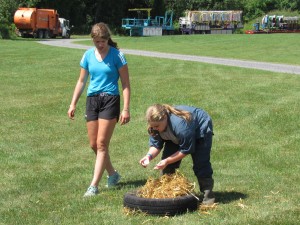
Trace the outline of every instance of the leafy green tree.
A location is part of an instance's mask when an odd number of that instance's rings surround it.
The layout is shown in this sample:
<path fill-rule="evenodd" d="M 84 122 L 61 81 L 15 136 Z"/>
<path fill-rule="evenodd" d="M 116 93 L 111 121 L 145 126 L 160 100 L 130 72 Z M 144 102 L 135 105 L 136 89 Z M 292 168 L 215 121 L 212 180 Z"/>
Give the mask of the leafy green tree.
<path fill-rule="evenodd" d="M 153 8 L 152 12 L 151 10 L 151 15 L 154 16 L 164 16 L 166 10 L 165 7 L 164 0 L 152 0 L 151 3 L 151 8 Z"/>
<path fill-rule="evenodd" d="M 0 0 L 0 38 L 7 39 L 11 37 L 13 27 L 11 26 L 15 10 L 18 6 L 18 2 L 14 0 Z"/>
<path fill-rule="evenodd" d="M 277 0 L 275 6 L 276 8 L 284 10 L 295 11 L 300 11 L 300 1 L 298 0 Z"/>
<path fill-rule="evenodd" d="M 152 17 L 159 16 L 163 16 L 166 10 L 173 10 L 173 21 L 178 21 L 179 17 L 184 16 L 186 10 L 243 10 L 244 22 L 263 15 L 273 10 L 300 11 L 300 0 L 214 0 L 0 0 L 0 38 L 8 38 L 14 29 L 13 18 L 15 11 L 20 7 L 53 8 L 57 10 L 60 16 L 70 20 L 72 26 L 74 25 L 73 31 L 76 33 L 89 33 L 92 25 L 93 24 L 101 21 L 107 23 L 114 30 L 121 27 L 122 18 L 131 17 L 130 12 L 128 12 L 128 8 L 152 8 L 151 15 Z"/>
<path fill-rule="evenodd" d="M 124 12 L 126 9 L 126 1 L 120 0 L 113 0 L 109 1 L 105 0 L 97 0 L 95 6 L 94 23 L 100 22 L 104 22 L 110 25 L 111 28 L 116 28 L 121 26 L 122 19 L 124 14 Z"/>

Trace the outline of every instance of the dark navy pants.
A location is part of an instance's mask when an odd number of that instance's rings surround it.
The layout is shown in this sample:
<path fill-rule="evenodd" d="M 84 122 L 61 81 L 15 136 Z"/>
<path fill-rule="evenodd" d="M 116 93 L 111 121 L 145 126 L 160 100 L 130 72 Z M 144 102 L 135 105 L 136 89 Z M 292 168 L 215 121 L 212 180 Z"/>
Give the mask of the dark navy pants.
<path fill-rule="evenodd" d="M 205 137 L 196 140 L 195 147 L 195 152 L 191 154 L 193 162 L 193 170 L 195 175 L 198 179 L 198 180 L 202 178 L 212 178 L 213 170 L 211 166 L 210 160 L 210 156 L 212 144 L 212 140 L 213 134 L 212 132 L 205 133 Z M 162 155 L 162 159 L 164 159 L 173 154 L 179 150 L 179 146 L 170 141 L 166 141 Z M 180 167 L 181 161 L 181 160 L 171 164 L 170 164 L 163 170 L 163 174 L 174 173 L 176 169 Z"/>

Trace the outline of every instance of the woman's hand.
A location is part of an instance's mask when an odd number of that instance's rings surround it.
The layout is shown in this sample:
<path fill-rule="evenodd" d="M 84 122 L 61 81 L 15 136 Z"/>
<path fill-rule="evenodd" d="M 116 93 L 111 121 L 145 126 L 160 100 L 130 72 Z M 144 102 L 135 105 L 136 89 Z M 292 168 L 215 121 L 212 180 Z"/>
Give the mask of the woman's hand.
<path fill-rule="evenodd" d="M 121 113 L 120 117 L 119 121 L 120 119 L 120 124 L 122 125 L 127 124 L 130 120 L 130 115 L 129 110 L 123 110 Z"/>
<path fill-rule="evenodd" d="M 159 170 L 163 170 L 168 164 L 166 159 L 162 160 L 154 167 L 154 169 Z"/>
<path fill-rule="evenodd" d="M 144 157 L 138 162 L 144 167 L 145 168 L 146 168 L 150 162 L 149 156 L 148 155 Z"/>
<path fill-rule="evenodd" d="M 76 106 L 74 105 L 70 105 L 68 112 L 68 117 L 73 120 L 75 116 L 75 114 Z"/>

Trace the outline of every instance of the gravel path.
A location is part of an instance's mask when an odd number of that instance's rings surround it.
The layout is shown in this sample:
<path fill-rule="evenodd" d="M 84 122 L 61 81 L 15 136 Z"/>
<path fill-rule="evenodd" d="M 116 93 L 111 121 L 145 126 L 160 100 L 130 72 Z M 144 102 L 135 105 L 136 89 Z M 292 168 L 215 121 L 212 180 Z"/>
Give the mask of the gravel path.
<path fill-rule="evenodd" d="M 258 69 L 268 71 L 283 73 L 296 74 L 300 74 L 300 66 L 291 65 L 283 64 L 279 64 L 263 62 L 251 61 L 231 59 L 218 58 L 210 57 L 177 54 L 156 52 L 149 51 L 135 50 L 125 49 L 121 49 L 122 52 L 126 54 L 133 55 L 152 57 L 164 58 L 191 61 L 222 65 L 233 66 L 247 68 Z M 73 41 L 88 40 L 86 39 L 78 39 L 74 40 L 70 39 L 49 39 L 47 40 L 38 41 L 38 43 L 54 46 L 72 48 L 83 49 L 87 49 L 92 46 L 88 46 L 72 43 Z"/>

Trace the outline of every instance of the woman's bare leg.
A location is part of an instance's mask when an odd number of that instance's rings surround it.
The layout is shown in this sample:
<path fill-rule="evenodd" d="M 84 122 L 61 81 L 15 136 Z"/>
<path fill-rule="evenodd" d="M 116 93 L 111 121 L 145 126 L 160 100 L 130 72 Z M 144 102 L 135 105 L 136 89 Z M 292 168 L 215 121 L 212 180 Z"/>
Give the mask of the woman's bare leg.
<path fill-rule="evenodd" d="M 108 149 L 111 137 L 113 133 L 117 121 L 116 119 L 110 120 L 99 119 L 98 121 L 91 121 L 87 123 L 88 134 L 90 142 L 90 144 L 92 148 L 96 154 L 96 159 L 93 179 L 91 183 L 91 186 L 98 186 L 99 182 L 100 181 L 102 176 L 105 169 L 108 171 L 109 175 L 112 175 L 115 171 L 110 160 L 109 152 Z"/>

